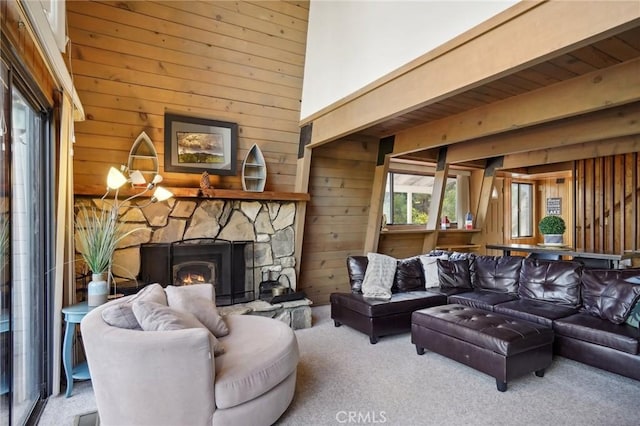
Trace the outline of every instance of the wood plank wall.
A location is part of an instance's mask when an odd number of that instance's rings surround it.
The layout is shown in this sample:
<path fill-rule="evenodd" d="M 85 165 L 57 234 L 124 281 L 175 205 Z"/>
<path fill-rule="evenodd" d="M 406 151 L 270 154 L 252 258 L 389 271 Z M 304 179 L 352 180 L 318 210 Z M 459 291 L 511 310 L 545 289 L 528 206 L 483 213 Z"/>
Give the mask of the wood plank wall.
<path fill-rule="evenodd" d="M 576 247 L 588 250 L 600 250 L 618 252 L 625 250 L 638 250 L 640 246 L 640 237 L 638 223 L 640 219 L 640 208 L 638 196 L 640 163 L 637 152 L 628 154 L 594 158 L 576 162 Z"/>
<path fill-rule="evenodd" d="M 76 85 L 88 119 L 77 124 L 74 164 L 76 184 L 103 186 L 108 167 L 126 163 L 130 148 L 141 131 L 145 131 L 152 140 L 159 155 L 160 170 L 164 178 L 164 185 L 178 187 L 199 187 L 200 173 L 164 173 L 164 114 L 168 112 L 190 116 L 234 122 L 239 124 L 238 172 L 236 176 L 210 177 L 215 188 L 241 189 L 240 167 L 246 153 L 255 142 L 261 147 L 267 162 L 268 176 L 265 190 L 288 192 L 294 190 L 299 136 L 299 119 L 309 2 L 305 1 L 258 1 L 252 2 L 204 1 L 67 1 L 68 23 L 72 49 L 71 67 Z"/>
<path fill-rule="evenodd" d="M 307 206 L 307 210 L 299 286 L 315 304 L 328 304 L 330 293 L 337 291 L 349 291 L 349 283 L 346 266 L 346 256 L 363 254 L 371 194 L 379 143 L 377 139 L 350 139 L 346 138 L 323 146 L 313 150 L 309 188 L 311 199 Z"/>
<path fill-rule="evenodd" d="M 56 85 L 47 67 L 38 50 L 36 42 L 31 36 L 24 23 L 27 19 L 22 14 L 17 0 L 0 1 L 0 23 L 2 30 L 2 37 L 5 37 L 15 52 L 19 57 L 19 59 L 29 72 L 43 94 L 46 98 L 50 106 L 53 106 L 57 97 L 56 90 Z"/>

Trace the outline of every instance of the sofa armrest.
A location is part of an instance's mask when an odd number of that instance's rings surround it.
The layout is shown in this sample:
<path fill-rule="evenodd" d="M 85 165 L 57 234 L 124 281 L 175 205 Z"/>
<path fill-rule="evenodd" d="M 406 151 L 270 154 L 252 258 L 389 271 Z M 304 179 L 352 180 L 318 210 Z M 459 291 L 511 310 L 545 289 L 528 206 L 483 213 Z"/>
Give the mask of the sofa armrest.
<path fill-rule="evenodd" d="M 81 322 L 81 330 L 101 422 L 106 425 L 134 424 L 139 425 L 186 424 L 210 424 L 215 409 L 214 386 L 215 368 L 212 343 L 207 329 L 190 329 L 170 331 L 148 331 L 122 329 L 110 326 L 102 320 L 102 306 L 90 312 Z"/>

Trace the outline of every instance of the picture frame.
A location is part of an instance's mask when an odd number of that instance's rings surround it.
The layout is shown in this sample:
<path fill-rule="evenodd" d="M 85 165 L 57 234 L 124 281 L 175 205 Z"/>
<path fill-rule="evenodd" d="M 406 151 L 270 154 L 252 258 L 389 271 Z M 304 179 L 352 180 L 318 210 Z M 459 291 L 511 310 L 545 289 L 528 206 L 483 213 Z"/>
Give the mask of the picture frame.
<path fill-rule="evenodd" d="M 206 171 L 210 174 L 223 175 L 235 175 L 237 170 L 237 153 L 238 127 L 237 123 L 171 114 L 166 113 L 165 118 L 165 172 L 172 172 L 201 173 Z"/>

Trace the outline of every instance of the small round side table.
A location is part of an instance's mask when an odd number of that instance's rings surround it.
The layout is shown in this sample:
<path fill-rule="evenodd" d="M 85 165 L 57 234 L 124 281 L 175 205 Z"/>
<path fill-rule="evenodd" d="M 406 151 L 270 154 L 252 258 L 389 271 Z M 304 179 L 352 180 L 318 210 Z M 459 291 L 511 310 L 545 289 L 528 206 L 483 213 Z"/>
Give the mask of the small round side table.
<path fill-rule="evenodd" d="M 72 355 L 75 330 L 76 325 L 79 324 L 84 317 L 91 309 L 85 301 L 62 308 L 66 325 L 63 346 L 63 365 L 65 370 L 67 383 L 66 397 L 71 396 L 73 385 L 73 380 L 86 380 L 90 379 L 90 375 L 87 363 L 83 362 L 73 367 L 73 359 Z"/>

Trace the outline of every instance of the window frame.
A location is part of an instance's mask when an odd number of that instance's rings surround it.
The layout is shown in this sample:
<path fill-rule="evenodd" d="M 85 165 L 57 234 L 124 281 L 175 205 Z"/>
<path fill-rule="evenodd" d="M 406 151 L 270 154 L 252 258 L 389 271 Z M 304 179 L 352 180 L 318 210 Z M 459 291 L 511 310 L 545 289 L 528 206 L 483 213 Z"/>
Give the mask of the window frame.
<path fill-rule="evenodd" d="M 511 239 L 532 238 L 535 236 L 534 223 L 535 211 L 535 185 L 533 182 L 517 181 L 512 181 L 510 193 L 511 198 L 510 202 L 512 212 L 511 215 L 511 224 L 510 237 Z M 529 221 L 529 228 L 530 232 L 527 236 L 521 233 L 522 222 L 521 195 L 522 194 L 521 187 L 526 186 L 530 188 L 529 195 L 529 213 L 528 217 Z M 517 196 L 517 201 L 514 208 L 514 197 Z M 517 234 L 514 234 L 514 223 L 516 225 L 515 229 L 517 229 Z M 518 189 L 514 191 L 514 187 Z"/>

